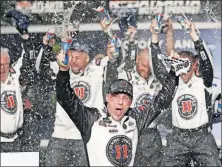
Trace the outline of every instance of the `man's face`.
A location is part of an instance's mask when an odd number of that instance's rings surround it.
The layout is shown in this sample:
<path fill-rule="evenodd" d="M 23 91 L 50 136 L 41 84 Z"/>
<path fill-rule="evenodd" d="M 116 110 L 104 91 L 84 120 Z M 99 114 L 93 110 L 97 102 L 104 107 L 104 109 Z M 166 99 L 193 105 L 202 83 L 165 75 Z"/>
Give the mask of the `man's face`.
<path fill-rule="evenodd" d="M 80 74 L 79 73 L 84 71 L 89 61 L 89 55 L 88 57 L 87 53 L 83 52 L 80 52 L 75 50 L 71 50 L 67 53 L 71 56 L 71 65 L 70 63 L 72 71 L 72 72 L 76 74 Z"/>
<path fill-rule="evenodd" d="M 108 94 L 106 97 L 107 103 L 108 101 L 107 107 L 109 115 L 116 121 L 121 121 L 121 120 L 131 105 L 132 104 L 132 100 L 131 99 L 127 94 L 123 93 L 115 93 L 111 94 Z"/>
<path fill-rule="evenodd" d="M 192 77 L 194 72 L 196 71 L 197 67 L 197 61 L 195 61 L 192 65 L 190 71 L 186 73 L 180 75 L 180 76 L 184 83 L 188 83 L 189 81 Z M 180 58 L 187 58 L 192 62 L 193 62 L 192 58 L 188 56 L 180 56 Z"/>
<path fill-rule="evenodd" d="M 4 55 L 1 55 L 0 63 L 2 64 L 0 64 L 1 68 L 0 70 L 1 76 L 1 83 L 4 83 L 6 80 L 9 74 L 9 70 L 10 62 L 9 58 L 6 54 L 2 54 Z"/>
<path fill-rule="evenodd" d="M 148 54 L 148 50 L 143 50 L 145 51 L 140 52 L 138 56 L 137 55 L 136 63 L 136 67 L 138 74 L 142 77 L 147 80 L 149 77 L 150 73 L 151 69 L 150 71 L 149 59 Z"/>

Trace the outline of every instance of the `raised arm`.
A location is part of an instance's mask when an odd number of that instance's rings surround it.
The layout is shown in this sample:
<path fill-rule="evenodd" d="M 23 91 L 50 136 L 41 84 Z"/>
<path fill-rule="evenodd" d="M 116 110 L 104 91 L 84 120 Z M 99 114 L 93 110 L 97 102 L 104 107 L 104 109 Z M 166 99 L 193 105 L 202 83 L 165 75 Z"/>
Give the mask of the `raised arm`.
<path fill-rule="evenodd" d="M 118 78 L 118 68 L 120 64 L 119 62 L 122 61 L 118 59 L 122 59 L 119 57 L 118 56 L 117 61 L 111 62 L 113 61 L 110 61 L 111 54 L 115 51 L 115 50 L 114 46 L 113 46 L 109 44 L 107 46 L 107 53 L 106 51 L 108 58 L 109 56 L 109 61 L 108 61 L 106 66 L 104 67 L 103 86 L 103 95 L 104 99 L 106 99 L 105 96 L 108 90 L 109 85 L 115 80 Z"/>
<path fill-rule="evenodd" d="M 168 71 L 167 70 L 165 65 L 164 65 L 162 60 L 158 58 L 158 55 L 162 53 L 161 52 L 159 45 L 159 37 L 158 33 L 155 33 L 154 28 L 156 27 L 157 21 L 154 19 L 153 19 L 150 27 L 150 31 L 152 35 L 151 40 L 150 51 L 152 63 L 152 71 L 155 76 L 160 82 L 162 84 L 164 84 L 165 83 L 167 79 L 167 75 L 169 75 Z"/>
<path fill-rule="evenodd" d="M 174 35 L 172 21 L 170 18 L 166 21 L 166 23 L 168 26 L 166 34 L 166 56 L 170 56 L 172 50 L 174 50 Z"/>
<path fill-rule="evenodd" d="M 70 85 L 70 82 L 69 67 L 61 67 L 60 65 L 60 70 L 57 75 L 56 83 L 56 87 L 57 99 L 59 103 L 64 109 L 66 111 L 70 118 L 75 124 L 79 130 L 83 138 L 84 142 L 88 142 L 89 139 L 91 134 L 91 126 L 92 128 L 94 122 L 100 117 L 98 110 L 94 108 L 89 108 L 84 106 L 82 102 L 78 99 Z M 64 55 L 65 54 L 61 53 L 58 56 L 58 60 L 60 61 L 64 60 Z"/>
<path fill-rule="evenodd" d="M 203 77 L 204 84 L 206 87 L 210 87 L 212 86 L 213 78 L 213 72 L 212 61 L 212 57 L 211 53 L 204 42 L 204 41 L 201 40 L 197 33 L 195 29 L 195 26 L 193 22 L 187 21 L 187 23 L 191 28 L 190 36 L 194 43 L 195 49 L 198 54 L 197 54 L 199 61 L 199 74 L 200 72 L 202 79 Z"/>
<path fill-rule="evenodd" d="M 124 59 L 123 53 L 122 50 L 123 50 L 121 45 L 120 44 L 118 48 L 116 48 L 111 42 L 111 39 L 113 35 L 113 33 L 111 29 L 110 30 L 110 25 L 107 25 L 106 22 L 106 18 L 105 18 L 99 22 L 104 32 L 104 35 L 106 35 L 108 42 L 107 46 L 106 55 L 109 59 L 108 63 L 107 64 L 104 68 L 103 85 L 103 99 L 107 99 L 105 97 L 108 90 L 109 85 L 115 80 L 118 78 L 118 67 L 123 63 Z M 120 50 L 119 51 L 119 52 L 116 57 L 117 58 L 114 58 L 113 53 L 117 52 L 116 51 L 116 49 Z"/>
<path fill-rule="evenodd" d="M 125 52 L 124 60 L 125 64 L 124 65 L 124 69 L 125 71 L 129 71 L 130 72 L 134 70 L 134 67 L 136 63 L 136 57 L 138 53 L 137 43 L 136 45 L 135 40 L 135 36 L 137 31 L 136 27 L 132 26 L 130 26 L 129 28 L 128 26 L 127 34 L 126 32 L 125 38 L 121 39 L 123 40 L 123 44 L 122 46 Z"/>
<path fill-rule="evenodd" d="M 42 55 L 39 67 L 39 73 L 42 80 L 43 78 L 46 82 L 50 82 L 52 81 L 52 77 L 55 77 L 55 75 L 53 71 L 50 67 L 50 61 L 56 61 L 56 56 L 53 52 L 52 50 L 52 46 L 50 44 L 48 38 L 47 40 L 47 35 L 43 36 L 43 48 Z"/>
<path fill-rule="evenodd" d="M 21 73 L 20 78 L 20 83 L 23 85 L 32 85 L 35 81 L 37 76 L 37 72 L 35 66 L 36 54 L 38 53 L 36 49 L 35 48 L 34 44 L 30 38 L 28 39 L 24 39 L 22 40 L 24 52 L 22 62 L 22 66 L 20 68 Z"/>
<path fill-rule="evenodd" d="M 135 116 L 138 123 L 138 128 L 140 132 L 146 130 L 153 120 L 160 114 L 162 109 L 165 109 L 170 105 L 173 98 L 176 86 L 178 82 L 178 79 L 175 74 L 171 71 L 170 72 L 168 76 L 167 74 L 166 82 L 162 85 L 162 89 L 159 92 L 155 98 L 153 102 L 149 102 L 148 104 L 143 106 L 143 108 L 137 109 L 139 108 L 135 108 L 134 110 L 141 111 L 138 115 L 135 111 Z"/>

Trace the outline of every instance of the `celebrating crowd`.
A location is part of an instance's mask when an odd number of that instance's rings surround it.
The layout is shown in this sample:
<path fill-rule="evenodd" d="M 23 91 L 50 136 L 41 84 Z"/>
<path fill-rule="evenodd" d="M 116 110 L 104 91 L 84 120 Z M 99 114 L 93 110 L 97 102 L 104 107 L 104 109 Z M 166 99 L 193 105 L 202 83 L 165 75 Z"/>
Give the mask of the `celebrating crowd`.
<path fill-rule="evenodd" d="M 135 42 L 137 27 L 135 13 L 131 13 L 120 21 L 121 41 L 111 29 L 111 22 L 107 16 L 102 16 L 100 22 L 104 35 L 107 39 L 107 43 L 102 44 L 106 47 L 106 54 L 92 55 L 91 49 L 88 43 L 81 38 L 81 32 L 66 29 L 67 39 L 60 37 L 52 30 L 39 39 L 28 33 L 28 18 L 20 12 L 14 10 L 7 13 L 6 17 L 14 19 L 22 41 L 23 52 L 19 60 L 12 65 L 10 61 L 9 50 L 1 47 L 1 152 L 25 152 L 40 151 L 43 139 L 49 139 L 43 157 L 44 161 L 43 166 L 191 166 L 191 162 L 197 166 L 220 166 L 221 162 L 217 145 L 211 131 L 214 117 L 214 105 L 212 101 L 213 65 L 211 53 L 198 33 L 193 22 L 186 19 L 185 23 L 189 30 L 189 36 L 194 43 L 196 54 L 189 51 L 178 51 L 174 50 L 173 27 L 171 18 L 164 19 L 162 30 L 158 32 L 158 19 L 153 18 L 150 25 L 151 43 L 149 48 L 142 49 L 137 46 Z M 160 124 L 171 130 L 167 136 L 167 145 L 163 146 L 159 128 Z M 159 47 L 159 34 L 163 32 L 166 39 L 166 52 Z M 121 44 L 125 41 L 129 41 L 126 48 Z"/>

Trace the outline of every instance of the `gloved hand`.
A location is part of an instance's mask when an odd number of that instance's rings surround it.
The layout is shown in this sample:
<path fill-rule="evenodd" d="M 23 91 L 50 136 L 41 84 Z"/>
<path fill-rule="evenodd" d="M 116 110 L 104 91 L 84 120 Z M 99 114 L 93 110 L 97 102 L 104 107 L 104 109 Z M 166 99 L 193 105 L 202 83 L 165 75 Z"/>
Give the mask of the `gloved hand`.
<path fill-rule="evenodd" d="M 21 35 L 28 34 L 28 28 L 30 24 L 29 17 L 16 10 L 12 10 L 8 12 L 7 12 L 5 16 L 5 17 L 9 18 L 13 18 L 15 20 L 15 24 L 16 28 L 19 32 Z"/>

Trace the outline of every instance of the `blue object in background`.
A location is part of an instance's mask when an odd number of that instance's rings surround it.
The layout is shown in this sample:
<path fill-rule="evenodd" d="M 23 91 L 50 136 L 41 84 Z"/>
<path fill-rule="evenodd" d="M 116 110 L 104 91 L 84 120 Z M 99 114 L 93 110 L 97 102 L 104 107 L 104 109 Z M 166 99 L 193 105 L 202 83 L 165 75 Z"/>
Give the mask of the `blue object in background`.
<path fill-rule="evenodd" d="M 65 58 L 62 62 L 61 64 L 64 66 L 67 66 L 69 61 L 69 58 L 67 53 L 69 49 L 72 42 L 72 40 L 68 40 L 68 41 L 61 42 L 61 46 L 63 50 L 65 53 Z"/>
<path fill-rule="evenodd" d="M 5 15 L 6 18 L 12 18 L 17 30 L 18 30 L 20 34 L 27 34 L 28 32 L 28 28 L 30 24 L 29 17 L 16 10 L 12 10 L 8 12 Z"/>

